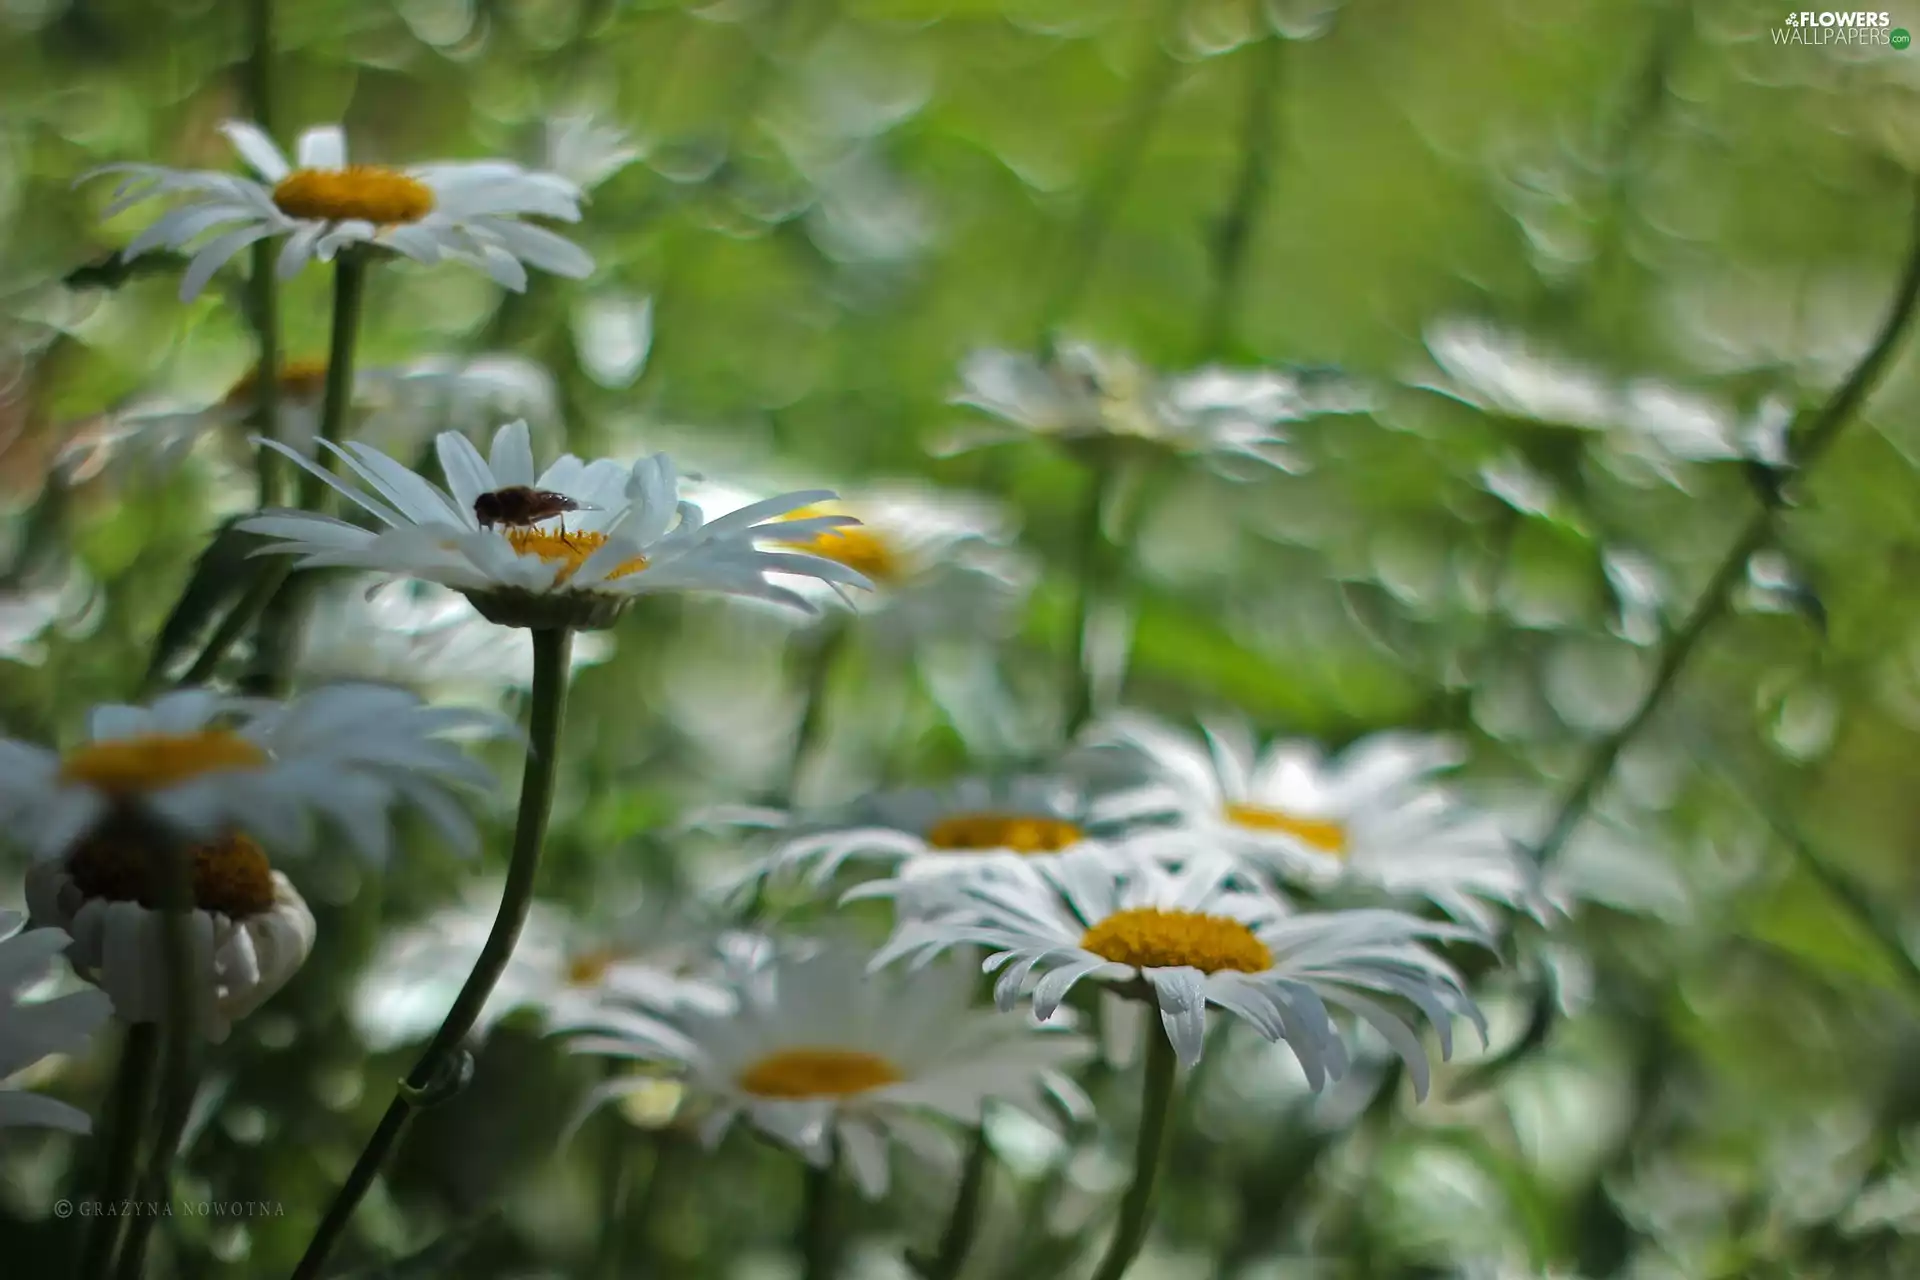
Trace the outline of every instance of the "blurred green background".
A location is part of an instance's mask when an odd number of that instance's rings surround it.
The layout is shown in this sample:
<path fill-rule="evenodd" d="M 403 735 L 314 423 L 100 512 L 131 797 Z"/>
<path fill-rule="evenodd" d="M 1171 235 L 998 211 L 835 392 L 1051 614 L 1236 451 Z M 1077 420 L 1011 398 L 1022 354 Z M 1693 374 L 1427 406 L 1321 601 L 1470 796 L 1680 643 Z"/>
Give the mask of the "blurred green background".
<path fill-rule="evenodd" d="M 1037 758 L 1053 741 L 1085 476 L 1039 442 L 937 460 L 928 447 L 974 414 L 950 403 L 968 352 L 1078 336 L 1175 372 L 1203 364 L 1336 370 L 1373 389 L 1374 410 L 1292 425 L 1299 467 L 1235 484 L 1169 458 L 1142 488 L 1118 606 L 1126 701 L 1178 716 L 1234 706 L 1268 729 L 1332 740 L 1402 725 L 1467 735 L 1470 783 L 1495 805 L 1548 810 L 1646 690 L 1663 643 L 1779 478 L 1740 456 L 1787 417 L 1815 413 L 1883 322 L 1907 243 L 1920 141 L 1920 51 L 1781 45 L 1784 6 L 1739 0 L 722 0 L 709 4 L 310 1 L 276 10 L 271 121 L 283 145 L 308 124 L 344 120 L 357 157 L 559 159 L 584 118 L 615 131 L 577 236 L 600 266 L 585 283 L 541 277 L 519 298 L 456 266 L 373 273 L 361 364 L 512 356 L 514 413 L 531 411 L 544 450 L 670 450 L 691 469 L 794 486 L 916 479 L 1004 501 L 1041 573 L 1013 636 L 898 648 L 860 632 L 831 678 L 801 794 L 819 800 Z M 1904 1277 L 1917 1273 L 1920 971 L 1912 961 L 1920 694 L 1920 386 L 1902 358 L 1804 483 L 1679 682 L 1629 746 L 1555 874 L 1576 918 L 1547 941 L 1522 937 L 1483 987 L 1499 1053 L 1551 1004 L 1544 1040 L 1490 1088 L 1464 1094 L 1462 1061 L 1423 1106 L 1361 1078 L 1316 1104 L 1272 1056 L 1240 1045 L 1193 1099 L 1142 1277 Z M 0 17 L 0 496 L 6 507 L 0 708 L 7 734 L 55 740 L 90 702 L 127 697 L 209 531 L 253 500 L 241 432 L 212 435 L 177 469 L 111 465 L 50 485 L 53 460 L 151 398 L 214 404 L 254 360 L 235 272 L 184 308 L 165 270 L 107 289 L 64 278 L 122 245 L 152 212 L 98 224 L 104 184 L 72 185 L 90 166 L 122 160 L 227 168 L 218 121 L 246 113 L 247 5 L 5 0 Z M 710 1159 L 661 1118 L 604 1116 L 559 1144 L 594 1067 L 513 1023 L 489 1040 L 472 1090 L 422 1120 L 337 1261 L 342 1268 L 431 1251 L 390 1275 L 587 1276 L 609 1149 L 627 1152 L 630 1276 L 781 1277 L 798 1194 L 793 1162 L 738 1135 Z M 674 833 L 688 811 L 778 794 L 803 695 L 806 639 L 762 612 L 699 599 L 643 601 L 579 674 L 543 894 L 580 911 L 639 889 L 667 902 L 718 877 L 739 851 Z M 213 1058 L 209 1114 L 193 1135 L 185 1192 L 284 1205 L 284 1214 L 165 1223 L 161 1256 L 179 1277 L 284 1275 L 411 1055 L 371 1048 L 347 1011 L 379 942 L 464 893 L 479 874 L 425 840 L 381 874 L 340 853 L 286 866 L 322 920 L 308 967 Z M 1133 1102 L 1125 1087 L 1048 1197 L 1050 1151 L 1009 1140 L 976 1272 L 1025 1280 L 1061 1273 L 1022 1248 L 1080 1225 L 1118 1194 Z M 50 1216 L 85 1146 L 14 1129 L 0 1136 L 0 1273 L 64 1275 L 74 1224 Z M 394 655 L 350 625 L 317 642 L 309 672 L 411 676 L 433 692 L 514 708 L 518 648 Z M 936 1232 L 950 1188 L 911 1176 L 891 1203 L 861 1211 L 859 1276 L 888 1277 Z M 288 356 L 324 356 L 326 273 L 308 270 L 283 291 Z M 95 1108 L 111 1065 L 107 1043 L 37 1083 Z"/>

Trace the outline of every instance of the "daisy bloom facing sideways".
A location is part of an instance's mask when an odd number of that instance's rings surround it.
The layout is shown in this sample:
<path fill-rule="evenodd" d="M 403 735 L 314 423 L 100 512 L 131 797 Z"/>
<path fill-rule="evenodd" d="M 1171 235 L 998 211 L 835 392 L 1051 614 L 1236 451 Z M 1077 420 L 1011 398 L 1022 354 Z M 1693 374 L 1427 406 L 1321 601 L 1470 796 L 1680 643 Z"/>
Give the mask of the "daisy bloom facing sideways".
<path fill-rule="evenodd" d="M 41 978 L 70 940 L 55 928 L 18 933 L 19 914 L 0 910 L 0 980 L 0 1081 L 4 1081 L 51 1054 L 77 1052 L 85 1047 L 111 1014 L 110 1001 L 98 991 L 87 990 L 36 1003 L 21 1003 L 19 991 Z M 0 1129 L 24 1126 L 51 1127 L 82 1134 L 91 1130 L 91 1120 L 84 1112 L 57 1100 L 23 1090 L 0 1088 Z"/>
<path fill-rule="evenodd" d="M 525 290 L 527 265 L 572 278 L 585 278 L 594 265 L 586 252 L 554 233 L 521 220 L 527 214 L 578 222 L 581 193 L 571 181 L 502 161 L 427 164 L 405 168 L 349 163 L 344 132 L 336 126 L 311 127 L 299 137 L 296 166 L 255 125 L 229 120 L 221 128 L 259 180 L 211 171 L 182 170 L 147 164 L 115 164 L 93 170 L 82 179 L 105 173 L 124 174 L 105 218 L 156 197 L 183 197 L 122 250 L 123 261 L 155 249 L 182 250 L 218 230 L 194 251 L 179 292 L 184 302 L 197 296 L 218 269 L 254 242 L 269 237 L 286 238 L 278 257 L 278 274 L 289 278 L 311 260 L 330 261 L 342 250 L 366 244 L 430 264 L 449 259 L 477 265 L 508 289 Z"/>
<path fill-rule="evenodd" d="M 798 954 L 777 953 L 736 978 L 739 1008 L 729 1016 L 690 1015 L 677 1020 L 686 1040 L 677 1052 L 641 1042 L 636 1055 L 675 1060 L 684 1068 L 690 1098 L 707 1109 L 700 1136 L 714 1146 L 739 1118 L 819 1168 L 828 1167 L 837 1149 L 864 1194 L 878 1200 L 890 1183 L 890 1146 L 896 1141 L 932 1163 L 945 1165 L 955 1153 L 938 1117 L 977 1126 L 989 1100 L 1046 1119 L 1057 1114 L 1048 1095 L 1068 1086 L 1057 1073 L 1092 1054 L 1092 1044 L 1076 1034 L 1029 1028 L 972 1005 L 974 974 L 970 964 L 938 964 L 913 974 L 867 972 L 867 954 L 840 941 Z M 597 1049 L 603 1053 L 619 1047 L 615 1036 Z"/>
<path fill-rule="evenodd" d="M 1395 896 L 1430 900 L 1455 919 L 1490 932 L 1499 919 L 1489 902 L 1537 911 L 1541 901 L 1529 863 L 1495 819 L 1466 807 L 1434 778 L 1463 759 L 1458 747 L 1442 739 L 1394 732 L 1370 735 L 1333 757 L 1309 740 L 1280 740 L 1260 749 L 1244 722 L 1209 722 L 1203 741 L 1141 714 L 1124 713 L 1092 728 L 1087 741 L 1133 755 L 1149 777 L 1144 786 L 1110 797 L 1106 813 L 1117 820 L 1171 815 L 1200 840 L 1171 843 L 1218 850 L 1292 882 L 1322 889 L 1355 882 Z"/>
<path fill-rule="evenodd" d="M 507 731 L 500 717 L 480 711 L 429 708 L 412 694 L 375 685 L 346 684 L 319 688 L 285 704 L 188 689 L 164 695 L 147 707 L 105 703 L 92 709 L 83 743 L 61 753 L 16 740 L 0 739 L 0 818 L 16 842 L 42 861 L 76 855 L 127 866 L 102 867 L 102 878 L 117 883 L 145 876 L 138 864 L 157 840 L 214 841 L 241 830 L 283 852 L 305 853 L 314 843 L 314 819 L 322 819 L 362 855 L 381 862 L 391 849 L 390 811 L 399 803 L 417 808 L 458 850 L 472 851 L 478 835 L 454 792 L 490 790 L 493 774 L 466 756 L 449 735 Z M 100 842 L 133 837 L 131 846 L 117 851 Z"/>
<path fill-rule="evenodd" d="M 1182 1064 L 1194 1065 L 1202 1055 L 1208 1005 L 1220 1007 L 1247 1022 L 1270 1041 L 1286 1040 L 1315 1090 L 1344 1073 L 1350 1057 L 1327 1006 L 1344 1008 L 1376 1028 L 1405 1063 L 1421 1098 L 1428 1089 L 1429 1064 L 1408 1005 L 1434 1024 L 1445 1058 L 1452 1055 L 1451 1019 L 1457 1013 L 1485 1025 L 1454 971 L 1421 942 L 1464 937 L 1465 931 L 1395 911 L 1369 910 L 1293 914 L 1272 895 L 1239 889 L 1233 866 L 1222 859 L 1169 870 L 1144 861 L 1124 870 L 1074 860 L 1001 866 L 991 874 L 957 884 L 922 918 L 904 920 L 872 963 L 878 967 L 906 957 L 920 962 L 959 946 L 985 947 L 987 971 L 1002 971 L 993 994 L 1004 1012 L 1030 997 L 1035 1016 L 1047 1020 L 1079 981 L 1091 980 L 1157 1005 L 1166 1036 Z"/>
<path fill-rule="evenodd" d="M 274 442 L 264 442 L 318 477 L 384 527 L 374 530 L 305 511 L 274 511 L 242 521 L 239 527 L 279 540 L 258 552 L 297 555 L 299 567 L 350 567 L 436 582 L 464 593 L 484 617 L 500 625 L 591 630 L 610 627 L 634 596 L 661 591 L 708 590 L 770 599 L 808 609 L 805 597 L 767 580 L 768 573 L 805 576 L 856 587 L 868 585 L 860 573 L 818 556 L 760 549 L 770 530 L 764 522 L 834 496 L 826 490 L 779 495 L 707 522 L 699 506 L 680 499 L 677 468 L 661 453 L 626 466 L 606 459 L 587 462 L 569 454 L 536 473 L 527 425 L 519 421 L 499 428 L 486 458 L 459 432 L 440 433 L 436 443 L 445 489 L 366 445 L 327 446 L 364 488 L 350 484 Z M 482 520 L 477 503 L 504 490 L 533 490 L 564 503 L 531 521 Z M 780 528 L 805 537 L 851 523 L 844 517 L 810 517 L 783 522 Z"/>

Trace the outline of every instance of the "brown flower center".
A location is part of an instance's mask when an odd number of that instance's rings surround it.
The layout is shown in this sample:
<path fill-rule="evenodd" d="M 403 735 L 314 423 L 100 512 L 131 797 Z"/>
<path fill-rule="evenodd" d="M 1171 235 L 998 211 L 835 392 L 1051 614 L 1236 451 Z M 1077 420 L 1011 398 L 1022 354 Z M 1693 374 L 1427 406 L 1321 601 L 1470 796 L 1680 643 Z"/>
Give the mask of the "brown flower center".
<path fill-rule="evenodd" d="M 1245 924 L 1231 918 L 1190 911 L 1153 908 L 1132 908 L 1118 911 L 1088 929 L 1081 941 L 1082 948 L 1111 961 L 1139 968 L 1193 967 L 1209 974 L 1225 970 L 1252 973 L 1263 972 L 1274 966 L 1271 952 Z"/>
<path fill-rule="evenodd" d="M 811 537 L 785 542 L 785 546 L 835 562 L 861 573 L 877 585 L 895 584 L 904 577 L 904 565 L 896 548 L 869 525 L 849 525 L 824 530 Z M 833 514 L 818 507 L 802 507 L 783 516 L 781 520 L 795 520 Z"/>
<path fill-rule="evenodd" d="M 323 394 L 327 367 L 324 361 L 288 361 L 281 366 L 277 382 L 279 393 L 283 399 L 318 403 Z M 257 365 L 233 385 L 222 402 L 228 407 L 250 407 L 255 403 L 260 388 L 261 368 Z"/>
<path fill-rule="evenodd" d="M 209 772 L 259 769 L 269 761 L 263 748 L 230 730 L 212 729 L 185 734 L 149 734 L 92 743 L 66 753 L 59 774 L 63 782 L 87 784 L 113 796 L 131 796 L 176 785 Z"/>
<path fill-rule="evenodd" d="M 111 901 L 130 901 L 155 910 L 164 903 L 164 869 L 150 839 L 131 822 L 111 820 L 75 847 L 65 864 L 76 887 L 88 898 Z M 275 888 L 269 861 L 258 843 L 243 835 L 235 834 L 192 848 L 194 904 L 198 908 L 239 918 L 265 913 L 274 906 Z"/>
<path fill-rule="evenodd" d="M 434 192 L 424 183 L 398 170 L 382 166 L 356 165 L 338 169 L 297 169 L 281 180 L 271 193 L 274 204 L 289 217 L 331 221 L 361 220 L 383 226 L 418 222 L 434 209 Z"/>
<path fill-rule="evenodd" d="M 760 1097 L 790 1100 L 848 1096 L 863 1093 L 905 1080 L 904 1074 L 884 1057 L 864 1051 L 832 1048 L 801 1048 L 781 1049 L 753 1063 L 738 1076 L 738 1085 L 743 1091 Z"/>
<path fill-rule="evenodd" d="M 562 530 L 551 531 L 519 527 L 506 529 L 505 535 L 513 548 L 519 555 L 532 555 L 551 563 L 560 563 L 563 567 L 557 582 L 564 583 L 574 575 L 588 558 L 608 541 L 606 534 L 589 531 L 570 532 Z M 620 564 L 607 576 L 610 581 L 646 570 L 648 561 L 642 556 L 637 556 Z"/>
<path fill-rule="evenodd" d="M 611 948 L 599 948 L 569 957 L 565 972 L 565 982 L 570 987 L 587 987 L 596 986 L 604 980 L 611 968 L 623 958 L 620 952 Z"/>
<path fill-rule="evenodd" d="M 1277 809 L 1248 804 L 1232 803 L 1225 806 L 1225 815 L 1229 821 L 1244 828 L 1291 835 L 1325 853 L 1338 857 L 1346 855 L 1347 835 L 1344 824 L 1333 820 L 1302 817 Z"/>
<path fill-rule="evenodd" d="M 935 849 L 957 852 L 1009 850 L 1023 854 L 1054 853 L 1078 843 L 1084 837 L 1081 829 L 1073 823 L 1052 817 L 993 813 L 965 813 L 951 815 L 935 823 L 925 834 L 925 841 Z"/>

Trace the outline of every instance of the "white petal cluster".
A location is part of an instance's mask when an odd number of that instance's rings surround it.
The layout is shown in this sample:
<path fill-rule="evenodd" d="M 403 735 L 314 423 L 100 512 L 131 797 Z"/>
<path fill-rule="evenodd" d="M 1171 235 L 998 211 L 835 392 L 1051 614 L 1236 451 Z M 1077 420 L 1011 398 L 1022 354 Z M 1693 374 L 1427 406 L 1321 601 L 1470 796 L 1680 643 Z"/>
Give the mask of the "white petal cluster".
<path fill-rule="evenodd" d="M 57 928 L 17 932 L 21 922 L 19 913 L 0 911 L 0 1082 L 51 1055 L 74 1053 L 84 1049 L 112 1013 L 110 1002 L 100 991 L 85 990 L 30 1004 L 20 1000 L 20 991 L 43 978 L 70 940 Z M 51 1127 L 84 1134 L 91 1129 L 91 1119 L 85 1112 L 60 1101 L 20 1089 L 0 1088 L 0 1131 L 10 1127 Z"/>

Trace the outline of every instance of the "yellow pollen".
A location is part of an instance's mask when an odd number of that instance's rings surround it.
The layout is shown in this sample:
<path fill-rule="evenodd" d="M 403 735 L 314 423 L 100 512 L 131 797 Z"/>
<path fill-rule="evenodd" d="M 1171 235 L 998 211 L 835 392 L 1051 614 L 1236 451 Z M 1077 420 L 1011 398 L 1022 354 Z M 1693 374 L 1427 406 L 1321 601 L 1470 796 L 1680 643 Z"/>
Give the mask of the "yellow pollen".
<path fill-rule="evenodd" d="M 383 166 L 356 165 L 338 169 L 297 169 L 276 185 L 271 196 L 276 206 L 289 217 L 337 221 L 361 220 L 383 226 L 418 222 L 434 209 L 434 193 L 426 184 L 402 172 Z"/>
<path fill-rule="evenodd" d="M 148 908 L 158 908 L 163 902 L 161 865 L 150 842 L 136 826 L 111 822 L 78 844 L 65 863 L 75 885 L 87 898 L 111 901 L 135 901 Z M 249 837 L 238 834 L 192 848 L 194 906 L 233 917 L 247 917 L 271 910 L 276 897 L 270 864 L 262 848 Z"/>
<path fill-rule="evenodd" d="M 317 402 L 323 394 L 327 367 L 324 361 L 288 361 L 280 367 L 277 383 L 282 398 Z M 261 370 L 257 365 L 233 385 L 222 402 L 229 406 L 252 406 L 259 391 Z"/>
<path fill-rule="evenodd" d="M 1081 941 L 1082 948 L 1114 962 L 1140 968 L 1192 967 L 1208 974 L 1225 970 L 1249 973 L 1263 972 L 1274 966 L 1271 952 L 1245 924 L 1227 917 L 1187 911 L 1152 908 L 1132 908 L 1116 912 L 1087 930 Z"/>
<path fill-rule="evenodd" d="M 869 525 L 851 525 L 824 530 L 810 538 L 788 541 L 784 545 L 852 568 L 877 584 L 895 584 L 905 575 L 900 556 L 893 546 Z M 783 516 L 781 520 L 794 520 L 836 514 L 817 507 L 802 507 Z"/>
<path fill-rule="evenodd" d="M 1300 817 L 1277 809 L 1248 804 L 1230 803 L 1225 807 L 1225 815 L 1232 823 L 1245 828 L 1291 835 L 1325 853 L 1338 857 L 1345 857 L 1347 839 L 1344 824 L 1334 820 Z"/>
<path fill-rule="evenodd" d="M 804 1047 L 780 1050 L 758 1060 L 741 1073 L 737 1083 L 743 1091 L 760 1097 L 791 1100 L 824 1097 L 841 1097 L 859 1094 L 903 1081 L 906 1077 L 882 1056 L 858 1050 Z"/>
<path fill-rule="evenodd" d="M 505 536 L 517 554 L 536 556 L 544 561 L 563 564 L 558 582 L 565 583 L 592 554 L 607 542 L 606 534 L 591 531 L 571 532 L 563 530 L 551 531 L 518 527 L 505 529 Z M 611 580 L 631 575 L 648 568 L 645 557 L 637 556 L 620 564 L 606 576 Z"/>
<path fill-rule="evenodd" d="M 215 729 L 188 734 L 152 734 L 88 744 L 65 754 L 59 775 L 63 782 L 86 784 L 114 796 L 129 796 L 169 787 L 215 771 L 259 769 L 269 760 L 263 748 L 229 730 Z"/>
<path fill-rule="evenodd" d="M 622 959 L 621 953 L 611 948 L 600 948 L 573 956 L 568 961 L 565 973 L 566 984 L 575 987 L 587 987 L 599 984 L 606 976 L 615 963 Z"/>
<path fill-rule="evenodd" d="M 959 852 L 971 851 L 1010 850 L 1023 854 L 1054 853 L 1082 840 L 1082 831 L 1075 824 L 1052 817 L 993 813 L 966 813 L 952 815 L 937 822 L 924 836 L 928 844 L 937 849 Z"/>

